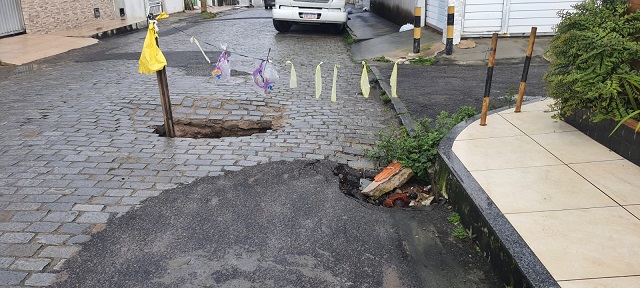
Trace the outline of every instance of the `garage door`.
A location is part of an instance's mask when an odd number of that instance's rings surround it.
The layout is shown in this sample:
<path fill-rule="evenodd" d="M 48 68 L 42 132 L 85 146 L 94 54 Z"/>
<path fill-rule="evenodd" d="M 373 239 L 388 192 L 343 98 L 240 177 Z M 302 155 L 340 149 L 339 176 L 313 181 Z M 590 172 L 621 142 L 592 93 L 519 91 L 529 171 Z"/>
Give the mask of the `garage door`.
<path fill-rule="evenodd" d="M 426 4 L 426 20 L 428 25 L 438 30 L 442 30 L 446 27 L 447 7 L 447 0 L 427 0 Z"/>
<path fill-rule="evenodd" d="M 25 32 L 25 28 L 24 24 L 22 11 L 20 5 L 20 0 L 2 0 L 0 3 L 0 36 L 15 34 Z"/>
<path fill-rule="evenodd" d="M 516 34 L 529 33 L 532 26 L 537 27 L 537 33 L 552 34 L 554 26 L 559 23 L 560 19 L 556 14 L 562 10 L 571 10 L 573 5 L 583 1 L 543 0 L 534 1 L 530 0 L 509 0 L 509 11 L 507 29 L 507 33 L 512 34 Z"/>
<path fill-rule="evenodd" d="M 475 35 L 490 34 L 496 32 L 501 32 L 503 20 L 503 12 L 505 5 L 505 0 L 467 0 L 465 6 L 463 24 L 463 35 Z"/>

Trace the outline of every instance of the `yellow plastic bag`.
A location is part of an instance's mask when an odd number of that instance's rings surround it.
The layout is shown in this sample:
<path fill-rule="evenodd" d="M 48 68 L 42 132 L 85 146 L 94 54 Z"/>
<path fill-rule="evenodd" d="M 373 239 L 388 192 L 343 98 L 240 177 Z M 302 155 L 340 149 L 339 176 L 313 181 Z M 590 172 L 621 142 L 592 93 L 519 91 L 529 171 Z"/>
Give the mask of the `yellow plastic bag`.
<path fill-rule="evenodd" d="M 152 21 L 149 25 L 147 33 L 141 54 L 139 61 L 139 66 L 138 73 L 143 73 L 149 75 L 153 74 L 154 72 L 162 70 L 167 64 L 166 58 L 161 51 L 156 43 L 157 33 L 154 27 L 154 23 Z"/>

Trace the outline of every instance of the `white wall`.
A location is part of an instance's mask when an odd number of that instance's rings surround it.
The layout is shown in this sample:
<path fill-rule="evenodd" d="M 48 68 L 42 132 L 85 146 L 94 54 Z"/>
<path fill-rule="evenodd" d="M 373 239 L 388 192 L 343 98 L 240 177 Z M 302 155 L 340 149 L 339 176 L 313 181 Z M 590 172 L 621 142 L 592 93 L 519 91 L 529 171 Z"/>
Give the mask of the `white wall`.
<path fill-rule="evenodd" d="M 165 12 L 168 14 L 185 11 L 184 10 L 184 0 L 164 0 L 163 3 L 164 1 Z"/>
<path fill-rule="evenodd" d="M 146 18 L 146 0 L 120 0 L 118 1 L 114 1 L 115 6 L 116 10 L 116 14 L 119 15 L 119 8 L 122 8 L 121 5 L 124 5 L 126 16 L 126 18 L 131 20 L 136 19 L 141 19 L 141 20 Z"/>

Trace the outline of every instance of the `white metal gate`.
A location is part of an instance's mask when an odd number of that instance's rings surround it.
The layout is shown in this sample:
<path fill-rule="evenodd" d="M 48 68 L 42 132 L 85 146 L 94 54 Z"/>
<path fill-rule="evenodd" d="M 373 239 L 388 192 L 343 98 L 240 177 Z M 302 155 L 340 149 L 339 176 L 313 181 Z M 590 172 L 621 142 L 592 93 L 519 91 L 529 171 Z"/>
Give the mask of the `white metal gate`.
<path fill-rule="evenodd" d="M 558 24 L 560 20 L 557 15 L 558 11 L 565 10 L 573 10 L 571 6 L 582 1 L 572 0 L 507 0 L 504 2 L 509 2 L 509 7 L 508 22 L 503 26 L 506 26 L 506 32 L 510 34 L 519 34 L 523 33 L 528 34 L 532 26 L 537 27 L 537 34 L 553 34 L 553 26 Z"/>
<path fill-rule="evenodd" d="M 426 0 L 426 21 L 429 26 L 438 30 L 442 30 L 446 25 L 447 14 L 447 10 L 448 0 Z"/>
<path fill-rule="evenodd" d="M 463 36 L 478 36 L 498 33 L 511 35 L 528 34 L 533 26 L 538 27 L 537 34 L 553 34 L 553 28 L 560 20 L 556 13 L 562 10 L 572 10 L 571 6 L 583 0 L 466 0 L 464 7 L 463 30 Z"/>
<path fill-rule="evenodd" d="M 24 24 L 23 15 L 20 4 L 20 0 L 2 0 L 0 3 L 0 36 L 15 34 L 25 32 L 25 28 Z"/>
<path fill-rule="evenodd" d="M 463 35 L 467 35 L 490 34 L 496 32 L 501 32 L 503 20 L 503 15 L 505 4 L 504 2 L 509 0 L 467 0 L 465 4 L 464 11 L 463 27 L 462 31 Z"/>

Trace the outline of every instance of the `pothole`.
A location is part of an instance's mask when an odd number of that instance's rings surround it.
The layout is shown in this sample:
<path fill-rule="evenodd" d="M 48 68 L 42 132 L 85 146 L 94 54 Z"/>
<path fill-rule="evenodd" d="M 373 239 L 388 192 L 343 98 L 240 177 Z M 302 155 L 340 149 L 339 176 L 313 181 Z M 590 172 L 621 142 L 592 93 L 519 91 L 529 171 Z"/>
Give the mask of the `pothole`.
<path fill-rule="evenodd" d="M 374 180 L 379 171 L 367 170 L 359 171 L 341 163 L 333 170 L 334 175 L 339 177 L 339 187 L 342 193 L 346 195 L 360 200 L 373 205 L 391 208 L 398 208 L 421 207 L 439 203 L 440 199 L 436 197 L 434 189 L 431 189 L 431 185 L 426 182 L 418 180 L 414 177 L 378 197 L 374 197 L 368 196 L 362 193 L 366 186 Z"/>
<path fill-rule="evenodd" d="M 211 138 L 234 137 L 249 136 L 254 134 L 263 133 L 274 129 L 273 121 L 267 120 L 250 121 L 242 120 L 195 120 L 179 119 L 174 121 L 175 137 L 182 138 Z M 154 132 L 162 137 L 166 137 L 166 133 L 165 124 L 154 126 Z"/>

